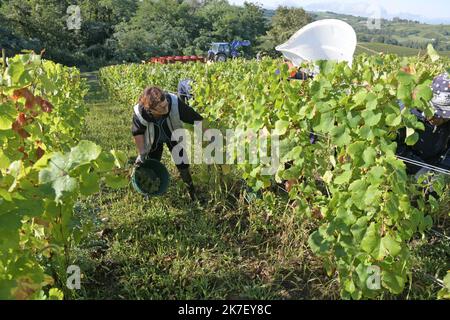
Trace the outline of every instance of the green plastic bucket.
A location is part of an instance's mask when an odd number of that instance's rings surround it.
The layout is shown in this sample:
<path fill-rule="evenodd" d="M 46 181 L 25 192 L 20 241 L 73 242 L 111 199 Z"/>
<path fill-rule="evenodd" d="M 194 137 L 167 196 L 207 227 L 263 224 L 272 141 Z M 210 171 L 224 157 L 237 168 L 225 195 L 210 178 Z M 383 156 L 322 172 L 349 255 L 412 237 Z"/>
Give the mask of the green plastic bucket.
<path fill-rule="evenodd" d="M 144 196 L 160 196 L 164 194 L 167 190 L 169 185 L 170 179 L 170 175 L 166 167 L 160 162 L 156 160 L 152 159 L 147 159 L 141 166 L 134 168 L 132 175 L 132 180 L 131 178 L 133 188 L 139 193 Z M 144 170 L 147 169 L 151 169 L 156 175 L 160 180 L 160 186 L 158 191 L 152 193 L 148 193 L 139 186 L 137 182 L 136 175 L 137 170 Z"/>

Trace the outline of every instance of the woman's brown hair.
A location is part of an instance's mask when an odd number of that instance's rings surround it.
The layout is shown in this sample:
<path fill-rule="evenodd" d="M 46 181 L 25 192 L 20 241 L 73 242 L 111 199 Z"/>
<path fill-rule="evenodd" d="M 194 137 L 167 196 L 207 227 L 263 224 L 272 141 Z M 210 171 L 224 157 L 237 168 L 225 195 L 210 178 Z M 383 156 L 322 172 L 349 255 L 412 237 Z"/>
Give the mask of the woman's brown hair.
<path fill-rule="evenodd" d="M 163 102 L 167 99 L 166 98 L 164 91 L 157 87 L 153 86 L 154 87 L 147 87 L 143 92 L 139 99 L 139 104 L 140 104 L 147 110 L 152 110 L 156 108 Z"/>

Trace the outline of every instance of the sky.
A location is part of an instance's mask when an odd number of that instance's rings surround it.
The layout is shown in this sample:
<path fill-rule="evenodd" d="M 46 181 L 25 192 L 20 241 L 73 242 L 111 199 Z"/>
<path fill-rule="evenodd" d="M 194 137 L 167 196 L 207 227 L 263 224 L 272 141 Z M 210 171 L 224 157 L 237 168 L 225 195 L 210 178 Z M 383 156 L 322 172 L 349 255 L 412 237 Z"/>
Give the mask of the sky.
<path fill-rule="evenodd" d="M 255 2 L 263 5 L 263 7 L 272 9 L 280 5 L 294 6 L 303 7 L 307 10 L 314 11 L 333 11 L 339 13 L 343 13 L 364 16 L 371 16 L 375 11 L 380 10 L 383 18 L 391 18 L 395 16 L 399 16 L 403 18 L 416 19 L 422 22 L 435 23 L 450 23 L 450 0 L 338 0 L 340 1 L 332 0 L 250 0 L 250 2 Z M 245 0 L 229 0 L 230 3 L 237 4 L 243 4 Z"/>

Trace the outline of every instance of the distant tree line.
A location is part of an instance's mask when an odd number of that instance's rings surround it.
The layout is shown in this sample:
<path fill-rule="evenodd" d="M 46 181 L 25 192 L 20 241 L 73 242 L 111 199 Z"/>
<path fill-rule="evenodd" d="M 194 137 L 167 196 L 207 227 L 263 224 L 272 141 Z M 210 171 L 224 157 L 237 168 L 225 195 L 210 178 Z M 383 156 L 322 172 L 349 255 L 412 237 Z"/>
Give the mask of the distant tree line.
<path fill-rule="evenodd" d="M 258 5 L 246 3 L 242 6 L 235 6 L 224 0 L 145 0 L 141 1 L 129 0 L 0 0 L 0 48 L 5 48 L 10 56 L 24 49 L 33 50 L 39 52 L 45 48 L 45 57 L 61 63 L 91 69 L 104 65 L 126 61 L 138 62 L 153 56 L 205 54 L 212 42 L 220 41 L 247 40 L 252 41 L 252 46 L 245 49 L 250 56 L 261 50 L 273 53 L 275 46 L 286 40 L 297 30 L 313 19 L 302 9 L 282 7 L 272 13 L 272 19 L 267 18 L 267 11 Z M 74 13 L 67 9 L 72 5 L 78 5 L 81 13 L 81 28 L 77 30 L 69 30 L 68 23 Z"/>

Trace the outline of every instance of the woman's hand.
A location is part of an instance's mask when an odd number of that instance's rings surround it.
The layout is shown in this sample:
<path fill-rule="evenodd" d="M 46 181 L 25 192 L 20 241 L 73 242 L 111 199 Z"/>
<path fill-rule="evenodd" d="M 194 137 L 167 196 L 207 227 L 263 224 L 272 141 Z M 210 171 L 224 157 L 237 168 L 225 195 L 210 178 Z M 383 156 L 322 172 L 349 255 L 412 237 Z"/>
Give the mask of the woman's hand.
<path fill-rule="evenodd" d="M 140 155 L 136 158 L 135 162 L 135 166 L 140 166 L 144 164 L 145 156 L 146 155 Z"/>

